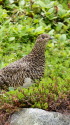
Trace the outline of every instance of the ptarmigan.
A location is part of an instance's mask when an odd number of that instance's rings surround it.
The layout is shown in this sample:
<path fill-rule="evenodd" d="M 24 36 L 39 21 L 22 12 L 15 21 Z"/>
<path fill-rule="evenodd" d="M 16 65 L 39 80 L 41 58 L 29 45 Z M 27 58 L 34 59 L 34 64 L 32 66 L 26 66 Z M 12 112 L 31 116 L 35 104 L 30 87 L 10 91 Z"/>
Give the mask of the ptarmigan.
<path fill-rule="evenodd" d="M 46 44 L 51 37 L 47 34 L 42 34 L 40 35 L 39 35 L 36 41 L 36 43 L 30 54 L 24 57 L 19 60 L 12 63 L 4 68 L 0 70 L 0 86 L 3 90 L 5 87 L 9 87 L 11 86 L 13 87 L 24 86 L 22 87 L 26 86 L 24 87 L 28 86 L 27 87 L 31 85 L 31 81 L 36 79 L 40 79 L 43 75 L 44 71 L 45 57 L 45 50 Z"/>

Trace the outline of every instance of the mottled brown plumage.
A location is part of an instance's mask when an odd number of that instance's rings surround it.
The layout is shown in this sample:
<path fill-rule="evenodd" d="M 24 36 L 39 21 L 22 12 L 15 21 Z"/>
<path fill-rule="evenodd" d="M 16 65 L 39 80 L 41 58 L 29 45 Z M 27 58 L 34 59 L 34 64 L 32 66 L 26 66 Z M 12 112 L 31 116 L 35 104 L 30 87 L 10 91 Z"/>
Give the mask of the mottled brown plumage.
<path fill-rule="evenodd" d="M 12 63 L 4 68 L 0 70 L 0 86 L 1 88 L 5 88 L 6 85 L 7 87 L 11 86 L 15 87 L 20 86 L 24 86 L 24 84 L 28 86 L 31 86 L 29 85 L 28 84 L 32 84 L 30 83 L 26 84 L 28 83 L 25 83 L 28 81 L 26 80 L 31 80 L 40 79 L 43 75 L 44 71 L 45 57 L 45 47 L 47 42 L 50 38 L 50 36 L 46 34 L 42 34 L 40 35 L 39 35 L 36 41 L 36 43 L 30 54 L 24 57 L 19 60 Z"/>

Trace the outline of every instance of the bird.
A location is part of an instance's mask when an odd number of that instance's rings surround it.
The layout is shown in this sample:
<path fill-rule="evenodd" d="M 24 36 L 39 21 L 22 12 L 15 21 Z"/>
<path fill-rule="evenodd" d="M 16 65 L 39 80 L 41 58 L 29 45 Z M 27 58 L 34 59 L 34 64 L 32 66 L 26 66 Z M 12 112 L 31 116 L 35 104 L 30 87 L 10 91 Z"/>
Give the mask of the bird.
<path fill-rule="evenodd" d="M 37 79 L 41 79 L 41 76 L 42 78 L 44 74 L 45 60 L 45 51 L 46 45 L 51 38 L 50 35 L 49 35 L 45 33 L 43 34 L 41 34 L 37 37 L 36 42 L 31 52 L 27 55 L 16 61 L 1 69 L 0 70 L 0 88 L 3 89 L 7 88 L 11 86 L 12 87 L 20 87 L 18 86 L 28 87 L 32 85 L 34 80 Z"/>

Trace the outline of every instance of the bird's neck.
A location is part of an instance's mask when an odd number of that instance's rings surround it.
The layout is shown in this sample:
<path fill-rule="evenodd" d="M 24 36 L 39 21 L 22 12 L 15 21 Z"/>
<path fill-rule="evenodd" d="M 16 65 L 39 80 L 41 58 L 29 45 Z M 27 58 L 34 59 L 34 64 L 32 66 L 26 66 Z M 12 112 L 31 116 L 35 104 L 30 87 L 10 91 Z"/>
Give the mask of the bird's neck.
<path fill-rule="evenodd" d="M 46 45 L 42 46 L 36 44 L 29 55 L 29 57 L 30 55 L 33 61 L 34 63 L 34 61 L 38 63 L 39 65 L 39 62 L 42 66 L 44 64 L 45 60 L 45 46 Z"/>
<path fill-rule="evenodd" d="M 36 43 L 34 47 L 31 52 L 31 54 L 36 55 L 34 54 L 40 55 L 45 53 L 45 43 L 43 46 L 42 44 Z"/>

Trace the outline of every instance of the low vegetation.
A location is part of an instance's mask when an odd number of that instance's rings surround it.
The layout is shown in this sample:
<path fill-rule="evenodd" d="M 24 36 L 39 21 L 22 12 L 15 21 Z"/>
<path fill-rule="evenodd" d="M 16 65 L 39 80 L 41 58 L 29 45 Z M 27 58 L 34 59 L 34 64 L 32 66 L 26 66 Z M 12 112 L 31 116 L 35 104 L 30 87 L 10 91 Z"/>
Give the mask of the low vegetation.
<path fill-rule="evenodd" d="M 45 70 L 44 76 L 40 81 L 36 81 L 36 84 L 27 89 L 23 88 L 18 88 L 14 90 L 15 89 L 10 87 L 8 93 L 4 90 L 1 91 L 0 98 L 0 114 L 1 124 L 3 125 L 7 125 L 6 121 L 13 112 L 18 110 L 20 108 L 28 107 L 39 108 L 51 111 L 56 111 L 64 113 L 70 113 L 70 61 L 70 9 L 70 5 L 69 1 L 54 1 L 48 0 L 46 3 L 46 0 L 38 0 L 40 1 L 34 0 L 27 0 L 25 1 L 21 0 L 17 1 L 19 0 L 13 1 L 11 4 L 11 0 L 1 0 L 0 3 L 0 68 L 2 68 L 24 56 L 28 54 L 31 50 L 34 44 L 34 42 L 37 36 L 42 33 L 47 33 L 51 35 L 54 39 L 47 44 L 46 49 L 45 55 L 46 59 Z"/>

